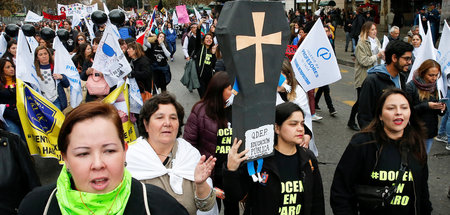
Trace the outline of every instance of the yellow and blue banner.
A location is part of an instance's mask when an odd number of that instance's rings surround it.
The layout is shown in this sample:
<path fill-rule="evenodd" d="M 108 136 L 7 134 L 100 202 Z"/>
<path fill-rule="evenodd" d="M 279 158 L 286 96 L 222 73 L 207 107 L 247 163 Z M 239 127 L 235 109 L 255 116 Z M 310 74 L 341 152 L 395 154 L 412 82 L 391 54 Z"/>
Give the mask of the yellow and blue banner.
<path fill-rule="evenodd" d="M 119 86 L 113 91 L 107 96 L 103 99 L 103 102 L 106 103 L 112 104 L 120 111 L 122 111 L 127 114 L 128 118 L 127 122 L 122 122 L 124 133 L 125 140 L 128 144 L 136 140 L 136 134 L 134 126 L 130 119 L 130 111 L 129 92 L 128 83 L 127 85 L 125 81 L 119 88 Z"/>
<path fill-rule="evenodd" d="M 63 113 L 54 105 L 33 89 L 24 83 L 21 79 L 17 78 L 16 83 L 17 88 L 16 92 L 17 100 L 17 107 L 26 140 L 31 155 L 40 155 L 47 158 L 54 158 L 58 159 L 60 163 L 64 163 L 62 157 L 57 145 L 57 141 L 60 129 L 65 117 Z"/>

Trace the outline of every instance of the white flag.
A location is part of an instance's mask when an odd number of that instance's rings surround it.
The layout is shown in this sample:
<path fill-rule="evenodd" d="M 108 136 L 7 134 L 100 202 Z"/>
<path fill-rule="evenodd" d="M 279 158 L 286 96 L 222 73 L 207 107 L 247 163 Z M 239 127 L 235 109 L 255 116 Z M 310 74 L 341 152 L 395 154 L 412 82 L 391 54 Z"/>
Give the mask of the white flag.
<path fill-rule="evenodd" d="M 107 14 L 109 14 L 110 11 L 109 10 L 107 7 L 106 3 L 104 2 L 103 1 L 104 12 Z"/>
<path fill-rule="evenodd" d="M 389 42 L 389 38 L 385 35 L 383 37 L 383 43 L 381 48 L 380 51 L 385 51 L 386 48 Z M 381 60 L 380 64 L 385 64 L 385 61 L 383 60 Z"/>
<path fill-rule="evenodd" d="M 89 34 L 91 42 L 93 42 L 91 41 L 95 38 L 95 34 L 93 28 L 93 24 L 91 20 L 87 20 L 85 17 L 86 28 L 87 27 Z"/>
<path fill-rule="evenodd" d="M 64 46 L 60 40 L 59 37 L 55 37 L 54 42 L 54 47 L 55 51 L 54 58 L 54 73 L 58 74 L 62 74 L 66 76 L 70 83 L 70 105 L 74 108 L 78 106 L 82 101 L 83 98 L 82 93 L 80 76 L 76 67 L 73 62 L 69 53 Z"/>
<path fill-rule="evenodd" d="M 26 37 L 27 39 L 27 41 L 31 49 L 32 53 L 33 57 L 34 55 L 34 53 L 36 49 L 39 45 L 38 41 L 32 36 L 30 37 Z"/>
<path fill-rule="evenodd" d="M 437 59 L 438 62 L 441 66 L 442 77 L 443 77 L 441 82 L 440 82 L 442 85 L 442 89 L 447 89 L 448 88 L 447 83 L 447 76 L 449 75 L 450 71 L 450 29 L 445 19 L 441 38 L 438 50 Z M 447 91 L 443 90 L 443 97 L 447 97 Z"/>
<path fill-rule="evenodd" d="M 178 20 L 175 9 L 173 12 L 172 18 L 173 22 L 173 25 L 177 25 L 178 24 Z"/>
<path fill-rule="evenodd" d="M 4 54 L 5 52 L 6 54 L 7 46 L 7 42 L 4 36 L 4 33 L 0 33 L 0 59 Z"/>
<path fill-rule="evenodd" d="M 74 12 L 72 19 L 72 24 L 71 28 L 73 29 L 81 23 L 81 18 L 79 14 L 75 13 Z"/>
<path fill-rule="evenodd" d="M 341 76 L 335 55 L 330 42 L 326 34 L 320 19 L 314 24 L 314 25 L 310 32 L 297 50 L 291 62 L 297 80 L 306 92 L 312 89 L 336 82 L 341 79 Z"/>
<path fill-rule="evenodd" d="M 27 13 L 27 14 L 24 21 L 26 22 L 30 22 L 34 23 L 42 21 L 43 17 L 44 16 L 39 16 L 39 15 L 35 13 L 30 10 Z"/>
<path fill-rule="evenodd" d="M 424 40 L 426 36 L 425 32 L 423 28 L 422 19 L 422 15 L 419 14 L 419 34 L 421 35 L 422 39 L 423 40 Z"/>
<path fill-rule="evenodd" d="M 421 45 L 416 51 L 415 55 L 415 59 L 408 77 L 407 82 L 411 81 L 414 73 L 420 66 L 425 60 L 430 59 L 436 60 L 436 55 L 437 51 L 434 47 L 431 31 L 430 25 L 428 25 L 428 30 L 426 35 L 423 39 L 423 41 Z"/>
<path fill-rule="evenodd" d="M 28 45 L 26 37 L 23 33 L 21 29 L 19 31 L 17 44 L 16 71 L 16 77 L 20 79 L 25 82 L 29 83 L 33 89 L 40 93 L 40 87 L 38 79 L 39 78 L 36 73 L 36 69 L 34 65 L 34 57 Z"/>
<path fill-rule="evenodd" d="M 122 51 L 118 42 L 119 36 L 113 31 L 112 24 L 108 23 L 104 32 L 101 40 L 98 46 L 97 50 L 92 67 L 98 71 L 103 73 L 106 81 L 110 87 L 114 86 L 129 73 L 131 72 L 131 68 L 123 52 Z"/>
<path fill-rule="evenodd" d="M 135 79 L 136 78 L 127 78 L 127 80 L 126 82 L 129 86 L 129 93 L 130 101 L 129 99 L 130 107 L 130 112 L 134 113 L 139 114 L 141 109 L 143 105 L 143 101 L 141 96 L 139 88 Z"/>
<path fill-rule="evenodd" d="M 195 15 L 199 23 L 201 19 L 201 16 L 199 12 L 197 11 L 195 7 L 193 7 Z"/>

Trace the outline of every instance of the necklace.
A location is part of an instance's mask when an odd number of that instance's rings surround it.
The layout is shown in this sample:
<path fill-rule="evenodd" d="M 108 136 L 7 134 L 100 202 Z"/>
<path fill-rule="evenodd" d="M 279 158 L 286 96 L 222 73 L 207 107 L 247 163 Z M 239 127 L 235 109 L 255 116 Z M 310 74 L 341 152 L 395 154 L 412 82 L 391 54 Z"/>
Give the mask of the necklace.
<path fill-rule="evenodd" d="M 166 155 L 164 154 L 159 154 L 157 153 L 158 156 L 171 157 L 171 153 L 172 155 L 171 151 L 170 153 Z"/>
<path fill-rule="evenodd" d="M 119 190 L 117 192 L 112 204 L 111 205 L 107 213 L 105 214 L 108 215 L 112 208 L 112 207 L 114 204 L 121 189 L 123 184 L 123 183 L 122 181 L 120 188 L 119 186 Z M 81 195 L 81 192 L 79 192 L 80 197 L 81 201 L 85 207 L 89 210 L 91 214 L 95 215 L 95 213 L 91 210 L 90 209 L 84 202 Z"/>

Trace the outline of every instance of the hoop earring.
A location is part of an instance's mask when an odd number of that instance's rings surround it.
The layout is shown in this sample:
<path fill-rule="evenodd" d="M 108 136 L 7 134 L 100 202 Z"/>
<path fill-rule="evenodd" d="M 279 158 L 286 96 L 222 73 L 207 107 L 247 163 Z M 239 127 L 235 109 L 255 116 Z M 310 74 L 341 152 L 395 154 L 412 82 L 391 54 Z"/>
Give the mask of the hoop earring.
<path fill-rule="evenodd" d="M 124 165 L 124 167 L 127 167 L 127 162 L 125 160 Z"/>

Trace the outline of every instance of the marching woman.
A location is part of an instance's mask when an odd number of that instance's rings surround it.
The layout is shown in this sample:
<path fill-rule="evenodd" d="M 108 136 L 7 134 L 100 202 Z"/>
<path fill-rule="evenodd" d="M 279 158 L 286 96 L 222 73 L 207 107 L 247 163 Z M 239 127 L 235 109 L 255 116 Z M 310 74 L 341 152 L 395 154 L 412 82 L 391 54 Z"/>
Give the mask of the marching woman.
<path fill-rule="evenodd" d="M 29 193 L 22 202 L 19 208 L 19 214 L 133 214 L 187 214 L 187 210 L 163 190 L 155 186 L 145 185 L 134 179 L 126 168 L 126 154 L 127 146 L 124 140 L 124 133 L 121 120 L 114 105 L 97 102 L 91 102 L 82 104 L 70 112 L 63 123 L 58 138 L 58 145 L 65 163 L 55 184 L 38 188 Z"/>
<path fill-rule="evenodd" d="M 428 182 L 428 173 L 427 156 L 424 143 L 424 129 L 418 119 L 412 104 L 403 90 L 392 88 L 386 90 L 379 99 L 376 107 L 375 116 L 371 123 L 361 132 L 354 135 L 344 152 L 336 168 L 332 185 L 330 202 L 334 214 L 364 214 L 431 214 L 431 203 L 429 199 Z"/>
<path fill-rule="evenodd" d="M 148 39 L 144 39 L 144 45 L 148 48 L 146 54 L 149 58 L 151 62 L 152 66 L 153 75 L 154 83 L 156 87 L 161 89 L 161 92 L 165 92 L 167 85 L 171 79 L 170 68 L 168 64 L 168 59 L 171 55 L 167 48 L 165 34 L 161 31 L 157 36 L 157 38 L 154 43 L 148 43 Z"/>
<path fill-rule="evenodd" d="M 215 36 L 211 33 L 207 33 L 204 37 L 202 42 L 201 27 L 203 23 L 203 18 L 198 25 L 195 40 L 195 47 L 193 55 L 196 63 L 197 73 L 199 80 L 200 84 L 200 88 L 198 88 L 198 92 L 201 99 L 204 95 L 207 87 L 213 75 L 216 61 L 217 60 L 216 55 L 217 45 L 215 45 L 213 40 Z"/>
<path fill-rule="evenodd" d="M 166 28 L 165 33 L 167 36 L 167 44 L 169 47 L 171 61 L 173 61 L 173 56 L 176 50 L 176 43 L 177 33 L 175 29 L 173 29 L 172 24 L 173 23 L 169 22 L 167 24 L 167 30 Z"/>
<path fill-rule="evenodd" d="M 3 115 L 4 120 L 5 119 L 6 123 L 4 127 L 8 131 L 17 135 L 22 136 L 22 128 L 17 110 L 16 101 L 16 78 L 14 62 L 8 59 L 1 59 L 0 62 L 0 104 L 5 105 L 5 109 Z"/>
<path fill-rule="evenodd" d="M 145 55 L 142 45 L 136 42 L 132 42 L 127 45 L 127 55 L 131 58 L 130 65 L 132 68 L 130 75 L 130 77 L 135 78 L 141 92 L 147 91 L 153 94 L 152 89 L 153 89 L 152 84 L 153 83 L 151 65 L 149 59 Z"/>
<path fill-rule="evenodd" d="M 275 131 L 275 148 L 273 156 L 264 158 L 263 166 L 261 171 L 263 180 L 255 183 L 248 174 L 246 166 L 240 164 L 248 158 L 245 154 L 248 150 L 238 153 L 238 149 L 243 141 L 235 139 L 232 147 L 228 155 L 228 159 L 224 171 L 224 185 L 226 197 L 238 201 L 245 200 L 245 210 L 244 214 L 292 214 L 290 213 L 309 215 L 320 215 L 325 213 L 324 199 L 322 181 L 317 161 L 313 153 L 309 150 L 299 146 L 303 143 L 305 134 L 304 121 L 304 114 L 301 108 L 297 105 L 291 102 L 279 104 L 276 108 Z"/>
<path fill-rule="evenodd" d="M 380 61 L 384 56 L 384 52 L 380 50 L 381 46 L 379 41 L 376 36 L 377 34 L 377 29 L 375 23 L 368 21 L 363 24 L 358 42 L 356 46 L 355 53 L 355 77 L 354 75 L 355 82 L 355 86 L 357 93 L 357 101 L 353 106 L 351 112 L 347 125 L 351 130 L 360 131 L 357 125 L 355 119 L 358 112 L 359 102 L 359 96 L 361 88 L 363 82 L 367 76 L 367 70 L 375 65 L 380 63 Z"/>
<path fill-rule="evenodd" d="M 12 39 L 8 42 L 6 52 L 2 57 L 12 61 L 13 63 L 14 61 L 14 65 L 16 64 L 16 60 L 17 46 L 17 41 Z"/>
<path fill-rule="evenodd" d="M 304 113 L 304 118 L 306 126 L 307 132 L 305 132 L 304 140 L 301 146 L 309 149 L 313 152 L 315 156 L 318 156 L 318 150 L 316 146 L 314 141 L 312 141 L 312 118 L 309 106 L 308 96 L 301 86 L 298 83 L 295 77 L 295 74 L 290 63 L 289 59 L 284 59 L 281 70 L 281 73 L 286 79 L 281 86 L 277 87 L 277 96 L 276 105 L 280 104 L 284 102 L 292 102 L 296 104 L 301 107 Z"/>
<path fill-rule="evenodd" d="M 89 43 L 82 43 L 84 44 L 80 44 L 76 49 L 77 50 L 76 54 L 72 57 L 72 60 L 77 68 L 80 74 L 81 73 L 84 63 L 92 59 L 93 58 L 93 54 L 92 47 Z M 83 35 L 78 35 L 81 36 Z"/>
<path fill-rule="evenodd" d="M 185 207 L 191 215 L 196 214 L 198 210 L 202 211 L 210 211 L 213 207 L 215 203 L 215 192 L 207 181 L 214 167 L 216 159 L 211 156 L 207 159 L 205 155 L 200 155 L 199 151 L 182 138 L 178 138 L 181 134 L 181 128 L 183 124 L 184 110 L 182 106 L 176 101 L 174 97 L 167 93 L 161 93 L 153 97 L 144 103 L 139 116 L 139 131 L 143 131 L 138 139 L 130 145 L 127 154 L 127 164 L 132 176 L 144 183 L 156 185 L 166 191 Z"/>
<path fill-rule="evenodd" d="M 67 98 L 64 89 L 70 86 L 69 81 L 65 75 L 61 74 L 57 74 L 53 73 L 53 66 L 54 68 L 53 58 L 49 49 L 42 46 L 38 46 L 35 51 L 35 58 L 34 63 L 38 77 L 38 79 L 42 95 L 56 106 L 56 107 L 62 111 L 67 107 Z M 55 81 L 59 79 L 59 83 Z"/>
<path fill-rule="evenodd" d="M 427 129 L 427 134 L 425 140 L 426 151 L 428 155 L 429 153 L 433 142 L 433 138 L 438 135 L 438 125 L 439 119 L 438 115 L 443 116 L 445 113 L 446 108 L 445 101 L 440 103 L 437 86 L 437 80 L 441 75 L 441 67 L 436 61 L 429 59 L 424 61 L 413 76 L 412 80 L 406 86 L 406 92 L 412 100 L 412 104 L 419 118 L 424 122 Z"/>
<path fill-rule="evenodd" d="M 210 82 L 203 98 L 193 106 L 191 113 L 188 118 L 185 126 L 183 138 L 200 151 L 200 154 L 207 157 L 212 156 L 216 157 L 217 159 L 213 174 L 213 178 L 214 186 L 223 189 L 222 167 L 226 160 L 228 151 L 231 146 L 232 129 L 231 124 L 231 106 L 232 90 L 230 78 L 226 72 L 221 71 L 214 74 Z M 232 201 L 225 197 L 224 202 L 224 215 L 239 214 L 239 206 L 238 201 Z M 218 202 L 220 206 L 220 198 Z"/>

